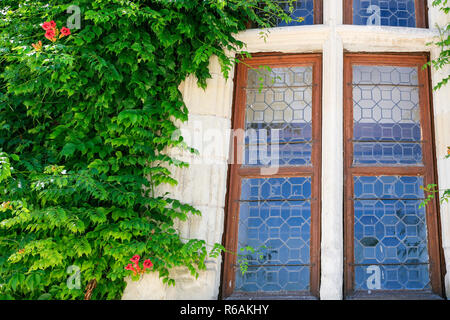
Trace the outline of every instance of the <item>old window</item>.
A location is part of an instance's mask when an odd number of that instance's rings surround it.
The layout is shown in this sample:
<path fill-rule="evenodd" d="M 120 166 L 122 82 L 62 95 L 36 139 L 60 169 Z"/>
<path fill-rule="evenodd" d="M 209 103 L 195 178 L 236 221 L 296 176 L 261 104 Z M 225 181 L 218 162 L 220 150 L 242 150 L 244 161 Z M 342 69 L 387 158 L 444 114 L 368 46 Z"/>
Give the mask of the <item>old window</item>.
<path fill-rule="evenodd" d="M 344 0 L 344 23 L 358 25 L 372 25 L 425 28 L 427 27 L 427 7 L 426 0 Z"/>
<path fill-rule="evenodd" d="M 416 291 L 442 294 L 439 242 L 438 211 L 435 202 L 425 208 L 419 208 L 425 194 L 420 187 L 435 182 L 431 120 L 431 108 L 428 83 L 428 69 L 421 70 L 427 60 L 426 56 L 414 55 L 381 55 L 347 54 L 345 58 L 344 82 L 345 86 L 344 132 L 345 142 L 345 257 L 346 295 L 384 292 L 396 293 Z"/>
<path fill-rule="evenodd" d="M 318 296 L 319 279 L 320 219 L 320 164 L 321 108 L 320 104 L 321 72 L 321 55 L 257 55 L 240 63 L 237 68 L 233 126 L 237 139 L 233 149 L 234 158 L 230 170 L 225 239 L 225 247 L 229 251 L 225 254 L 222 297 L 255 296 Z M 243 275 L 239 266 L 241 258 L 235 254 L 243 254 L 249 268 Z M 245 250 L 249 246 L 257 252 Z"/>

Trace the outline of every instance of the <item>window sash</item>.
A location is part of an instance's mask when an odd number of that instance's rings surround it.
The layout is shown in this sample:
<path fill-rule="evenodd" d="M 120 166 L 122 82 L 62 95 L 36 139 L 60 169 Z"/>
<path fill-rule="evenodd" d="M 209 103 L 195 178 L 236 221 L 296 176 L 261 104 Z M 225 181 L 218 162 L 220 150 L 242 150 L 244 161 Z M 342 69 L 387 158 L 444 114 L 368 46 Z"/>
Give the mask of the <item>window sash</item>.
<path fill-rule="evenodd" d="M 321 54 L 254 54 L 252 59 L 242 59 L 243 63 L 237 64 L 233 117 L 233 130 L 245 130 L 246 96 L 248 68 L 257 68 L 261 66 L 268 66 L 272 68 L 307 66 L 313 66 L 312 119 L 312 153 L 310 166 L 295 166 L 279 167 L 278 172 L 269 176 L 261 173 L 261 167 L 248 167 L 236 162 L 238 158 L 237 153 L 239 149 L 243 150 L 243 137 L 236 137 L 232 144 L 232 152 L 234 159 L 231 159 L 231 164 L 229 168 L 229 183 L 226 208 L 226 222 L 224 240 L 224 246 L 229 251 L 224 254 L 222 293 L 222 298 L 227 298 L 235 292 L 236 270 L 236 253 L 238 249 L 239 207 L 242 179 L 253 178 L 309 177 L 311 181 L 311 191 L 310 208 L 311 212 L 310 247 L 310 295 L 319 297 L 320 263 L 320 196 L 321 188 L 320 183 L 321 161 L 321 96 L 322 58 Z M 253 294 L 253 296 L 259 296 L 258 292 Z"/>
<path fill-rule="evenodd" d="M 427 0 L 415 0 L 415 10 L 416 24 L 416 28 L 428 28 L 428 9 Z M 353 25 L 353 0 L 343 0 L 343 23 Z"/>
<path fill-rule="evenodd" d="M 354 294 L 355 283 L 354 230 L 354 177 L 361 176 L 422 176 L 424 180 L 424 185 L 436 183 L 435 175 L 435 160 L 433 155 L 432 114 L 432 107 L 430 101 L 430 93 L 428 68 L 422 71 L 422 67 L 428 60 L 427 56 L 411 54 L 345 54 L 344 59 L 344 200 L 344 241 L 345 246 L 344 255 L 345 266 L 344 279 L 345 294 L 349 296 Z M 392 66 L 416 67 L 418 71 L 419 89 L 420 120 L 422 129 L 423 149 L 423 164 L 412 166 L 390 166 L 386 165 L 366 166 L 358 166 L 353 164 L 353 146 L 354 122 L 353 111 L 354 107 L 353 96 L 353 65 Z M 442 295 L 442 273 L 440 253 L 440 236 L 438 204 L 436 200 L 429 203 L 426 208 L 426 217 L 428 237 L 428 252 L 429 256 L 431 288 L 434 293 Z"/>

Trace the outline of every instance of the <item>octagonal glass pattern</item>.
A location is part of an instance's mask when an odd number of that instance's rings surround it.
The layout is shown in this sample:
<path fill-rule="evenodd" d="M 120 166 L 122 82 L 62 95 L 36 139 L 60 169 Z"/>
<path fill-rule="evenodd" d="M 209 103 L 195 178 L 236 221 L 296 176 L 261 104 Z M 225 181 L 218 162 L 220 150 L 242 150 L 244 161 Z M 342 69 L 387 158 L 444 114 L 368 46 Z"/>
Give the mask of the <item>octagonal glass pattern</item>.
<path fill-rule="evenodd" d="M 245 158 L 244 165 L 251 166 L 261 166 L 276 161 L 279 166 L 292 166 L 311 165 L 312 137 L 312 67 L 308 66 L 304 67 L 273 68 L 269 71 L 261 69 L 249 69 L 246 92 L 245 149 Z"/>
<path fill-rule="evenodd" d="M 389 26 L 412 27 L 416 27 L 415 6 L 415 0 L 353 0 L 353 24 L 358 25 L 376 25 Z"/>
<path fill-rule="evenodd" d="M 358 165 L 422 165 L 422 135 L 420 119 L 418 72 L 417 68 L 413 67 L 369 66 L 353 66 L 353 102 L 354 136 L 353 145 L 354 151 L 353 164 Z"/>
<path fill-rule="evenodd" d="M 278 18 L 276 25 L 280 27 L 286 26 L 307 25 L 314 25 L 314 0 L 299 0 L 293 2 L 293 10 L 290 16 L 293 20 L 288 23 Z M 284 8 L 286 12 L 290 12 L 289 9 L 289 4 L 285 1 L 280 1 L 280 5 Z M 298 21 L 298 18 L 302 18 L 305 19 L 301 22 Z"/>
<path fill-rule="evenodd" d="M 243 275 L 238 267 L 236 273 L 236 290 L 242 292 L 265 292 L 278 293 L 310 290 L 310 254 L 311 210 L 310 202 L 311 198 L 311 177 L 296 177 L 294 178 L 262 178 L 242 179 L 238 241 L 238 254 L 244 248 L 250 246 L 258 250 L 254 253 L 244 250 L 245 258 L 248 262 L 248 271 Z"/>
<path fill-rule="evenodd" d="M 315 0 L 298 0 L 292 2 L 292 12 L 290 9 L 288 1 L 284 0 L 276 0 L 279 2 L 279 6 L 293 19 L 289 22 L 284 21 L 277 16 L 270 14 L 263 10 L 257 10 L 259 16 L 267 21 L 271 22 L 271 25 L 278 27 L 292 26 L 305 25 L 312 25 L 315 23 L 314 18 L 314 4 Z M 299 18 L 304 18 L 300 23 Z"/>
<path fill-rule="evenodd" d="M 419 188 L 424 184 L 422 177 L 412 176 L 389 176 L 369 177 L 359 176 L 354 178 L 354 240 L 355 290 L 422 290 L 430 288 L 429 261 L 427 241 L 426 213 L 424 208 L 418 208 L 424 197 L 423 191 Z"/>

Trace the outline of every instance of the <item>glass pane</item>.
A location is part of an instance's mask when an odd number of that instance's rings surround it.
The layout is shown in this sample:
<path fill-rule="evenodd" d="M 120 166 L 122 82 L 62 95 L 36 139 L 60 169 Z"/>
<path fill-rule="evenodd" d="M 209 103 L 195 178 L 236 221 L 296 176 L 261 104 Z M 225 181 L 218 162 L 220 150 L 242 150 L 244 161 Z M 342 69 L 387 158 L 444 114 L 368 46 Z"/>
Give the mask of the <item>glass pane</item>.
<path fill-rule="evenodd" d="M 237 274 L 236 281 L 236 290 L 242 292 L 278 292 L 276 293 L 284 292 L 305 291 L 309 289 L 310 270 L 309 267 L 293 266 L 274 266 L 272 267 L 261 267 L 249 268 L 244 276 L 240 273 Z"/>
<path fill-rule="evenodd" d="M 392 143 L 370 143 L 358 142 L 354 144 L 354 152 L 356 161 L 353 163 L 364 165 L 368 165 L 381 163 L 385 165 L 395 165 L 399 164 L 406 165 L 414 165 L 421 162 L 422 158 L 422 150 L 420 144 Z M 381 162 L 374 159 L 383 159 Z"/>
<path fill-rule="evenodd" d="M 413 67 L 387 66 L 367 66 L 362 65 L 354 67 L 353 82 L 356 84 L 389 85 L 418 85 L 418 77 L 417 68 Z"/>
<path fill-rule="evenodd" d="M 380 287 L 386 290 L 430 290 L 429 280 L 429 269 L 428 265 L 418 265 L 390 266 L 382 265 L 373 267 L 359 266 L 355 267 L 355 276 L 356 290 L 375 290 L 372 288 L 378 286 L 376 280 L 369 279 L 369 277 L 376 278 L 380 273 L 381 277 Z"/>
<path fill-rule="evenodd" d="M 302 165 L 311 165 L 312 137 L 312 67 L 291 67 L 289 68 L 274 68 L 270 72 L 260 69 L 249 69 L 248 78 L 246 116 L 245 165 L 252 166 L 268 165 L 276 160 L 279 166 Z"/>
<path fill-rule="evenodd" d="M 374 25 L 391 26 L 412 27 L 416 27 L 415 10 L 415 0 L 353 0 L 353 25 Z"/>
<path fill-rule="evenodd" d="M 293 3 L 293 11 L 290 16 L 293 18 L 293 21 L 288 24 L 280 19 L 279 18 L 277 22 L 277 26 L 284 26 L 307 25 L 314 25 L 314 0 L 298 0 Z M 285 3 L 280 3 L 287 13 L 289 11 L 289 4 L 285 1 L 279 1 Z M 301 17 L 305 19 L 301 22 L 295 21 Z"/>
<path fill-rule="evenodd" d="M 417 67 L 365 66 L 353 66 L 353 99 L 354 107 L 353 111 L 354 125 L 354 164 L 359 165 L 418 165 L 422 163 L 422 136 L 420 120 L 420 111 Z"/>
<path fill-rule="evenodd" d="M 287 23 L 278 17 L 268 13 L 262 10 L 258 10 L 258 15 L 267 21 L 270 21 L 272 25 L 280 27 L 288 26 L 307 25 L 314 25 L 314 0 L 298 0 L 292 2 L 293 11 L 291 12 L 289 9 L 289 5 L 288 1 L 284 0 L 278 0 L 280 7 L 283 8 L 286 13 L 290 14 L 290 16 L 293 20 L 289 23 Z M 302 22 L 297 21 L 299 18 L 303 18 Z"/>
<path fill-rule="evenodd" d="M 429 261 L 427 242 L 426 214 L 424 208 L 418 209 L 424 195 L 420 187 L 423 183 L 423 177 L 408 177 L 382 176 L 378 177 L 354 177 L 354 190 L 355 196 L 354 205 L 355 223 L 354 228 L 355 290 L 421 290 L 430 288 Z"/>
<path fill-rule="evenodd" d="M 419 200 L 424 198 L 424 191 L 419 187 L 423 185 L 423 178 L 412 176 L 403 176 L 399 177 L 395 176 L 382 176 L 378 177 L 356 177 L 354 181 L 354 191 L 356 199 L 398 199 Z"/>
<path fill-rule="evenodd" d="M 311 196 L 311 178 L 296 177 L 294 178 L 268 178 L 246 179 L 242 179 L 241 196 L 241 200 L 244 201 L 280 200 L 308 200 Z"/>
<path fill-rule="evenodd" d="M 239 218 L 238 253 L 243 253 L 248 263 L 248 270 L 243 276 L 239 268 L 236 269 L 236 290 L 248 292 L 262 291 L 267 292 L 300 291 L 309 290 L 310 237 L 310 227 L 311 213 L 310 208 L 311 186 L 311 178 L 256 178 L 256 179 L 242 179 L 241 200 Z M 239 250 L 248 246 L 257 249 L 255 253 Z"/>

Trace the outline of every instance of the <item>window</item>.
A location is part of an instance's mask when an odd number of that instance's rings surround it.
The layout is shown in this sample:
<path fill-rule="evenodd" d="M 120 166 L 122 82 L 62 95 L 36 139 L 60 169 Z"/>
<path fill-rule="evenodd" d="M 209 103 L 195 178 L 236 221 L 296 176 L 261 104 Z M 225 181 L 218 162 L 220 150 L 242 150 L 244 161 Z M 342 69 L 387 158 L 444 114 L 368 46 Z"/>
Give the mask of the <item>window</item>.
<path fill-rule="evenodd" d="M 273 25 L 280 27 L 288 26 L 305 25 L 322 24 L 322 6 L 323 0 L 298 0 L 293 2 L 293 10 L 290 16 L 294 19 L 289 23 L 284 22 L 280 19 L 275 20 Z M 280 6 L 284 8 L 286 12 L 289 12 L 289 6 L 288 2 L 284 0 L 280 0 Z M 302 22 L 297 21 L 300 17 L 304 19 Z M 264 12 L 261 12 L 261 15 L 264 15 Z"/>
<path fill-rule="evenodd" d="M 224 257 L 223 297 L 252 296 L 318 296 L 320 268 L 319 263 L 320 253 L 320 184 L 321 108 L 320 104 L 321 72 L 321 55 L 257 55 L 238 64 L 235 92 L 234 131 L 242 130 L 245 134 L 237 135 L 237 142 L 233 150 L 237 155 L 233 162 L 238 162 L 239 153 L 243 153 L 244 163 L 232 163 L 230 170 L 230 186 L 228 191 L 225 246 L 228 251 Z M 257 249 L 255 253 L 245 251 L 248 268 L 246 274 L 241 273 L 236 254 L 248 246 Z M 267 174 L 268 162 L 266 158 L 277 164 L 275 170 Z"/>
<path fill-rule="evenodd" d="M 426 0 L 344 0 L 344 23 L 358 25 L 373 25 L 390 26 L 426 28 L 427 26 L 427 7 Z"/>
<path fill-rule="evenodd" d="M 420 187 L 435 182 L 428 79 L 428 69 L 421 70 L 428 58 L 417 55 L 381 55 L 347 54 L 345 58 L 344 80 L 346 85 L 345 92 L 344 126 L 345 148 L 345 258 L 346 294 L 389 292 L 410 292 L 414 291 L 442 293 L 439 244 L 438 212 L 436 202 L 424 208 L 418 208 L 425 195 Z"/>

